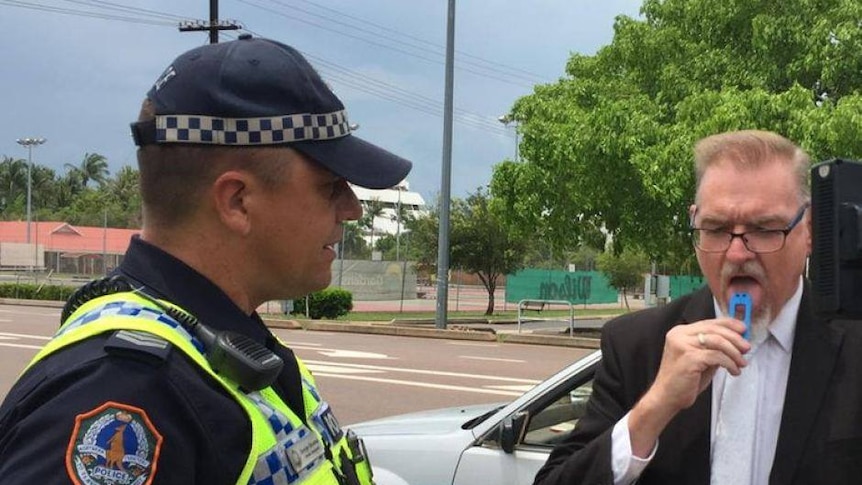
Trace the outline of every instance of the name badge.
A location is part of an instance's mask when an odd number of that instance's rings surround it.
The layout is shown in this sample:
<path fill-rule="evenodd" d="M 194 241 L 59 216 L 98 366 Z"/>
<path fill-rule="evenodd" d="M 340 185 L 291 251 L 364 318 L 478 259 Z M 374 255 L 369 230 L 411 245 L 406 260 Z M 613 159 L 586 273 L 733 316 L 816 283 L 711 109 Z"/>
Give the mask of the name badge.
<path fill-rule="evenodd" d="M 289 482 L 293 482 L 297 478 L 311 471 L 326 459 L 323 444 L 319 441 L 314 433 L 306 427 L 303 426 L 296 429 L 287 436 L 281 443 L 291 472 L 288 478 Z"/>

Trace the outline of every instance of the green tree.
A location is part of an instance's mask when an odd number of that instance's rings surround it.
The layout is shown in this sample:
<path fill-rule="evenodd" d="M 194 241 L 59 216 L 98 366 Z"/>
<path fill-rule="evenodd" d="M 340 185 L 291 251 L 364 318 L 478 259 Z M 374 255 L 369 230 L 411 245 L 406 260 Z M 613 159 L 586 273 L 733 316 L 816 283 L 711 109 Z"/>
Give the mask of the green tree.
<path fill-rule="evenodd" d="M 4 156 L 0 164 L 0 208 L 2 208 L 3 218 L 7 220 L 20 216 L 22 209 L 15 210 L 18 206 L 22 207 L 26 204 L 27 168 L 27 160 L 20 159 Z"/>
<path fill-rule="evenodd" d="M 77 177 L 83 186 L 87 187 L 90 181 L 94 181 L 100 186 L 105 183 L 109 176 L 108 163 L 105 157 L 97 153 L 86 153 L 79 166 L 75 166 L 70 164 L 66 164 L 67 169 Z"/>
<path fill-rule="evenodd" d="M 370 249 L 362 236 L 362 232 L 357 222 L 350 221 L 344 223 L 343 238 L 341 242 L 343 246 L 342 255 L 344 259 L 364 260 L 370 258 Z"/>
<path fill-rule="evenodd" d="M 396 236 L 391 234 L 386 234 L 379 237 L 375 243 L 374 249 L 381 252 L 384 260 L 395 260 L 396 246 Z"/>
<path fill-rule="evenodd" d="M 862 157 L 862 92 L 862 29 L 857 28 L 862 6 L 857 0 L 726 0 L 645 0 L 641 19 L 618 16 L 613 41 L 592 56 L 573 54 L 566 67 L 566 75 L 559 82 L 535 87 L 534 93 L 517 100 L 510 115 L 519 122 L 521 163 L 506 161 L 495 167 L 490 188 L 508 225 L 516 230 L 538 232 L 558 249 L 573 248 L 601 228 L 612 235 L 616 251 L 624 247 L 639 248 L 657 262 L 684 260 L 683 254 L 690 254 L 686 211 L 695 194 L 690 152 L 695 139 L 722 131 L 750 128 L 773 130 L 801 144 L 817 161 L 838 156 L 853 158 Z"/>
<path fill-rule="evenodd" d="M 610 286 L 615 288 L 622 293 L 627 310 L 630 309 L 627 297 L 627 292 L 634 289 L 643 282 L 643 275 L 649 272 L 649 262 L 647 257 L 642 253 L 635 251 L 627 250 L 617 255 L 610 251 L 599 254 L 597 261 L 597 267 L 607 278 Z"/>
<path fill-rule="evenodd" d="M 439 232 L 439 202 L 437 200 L 429 206 L 429 210 L 423 215 L 407 221 L 406 225 L 409 243 L 404 245 L 409 247 L 409 254 L 404 258 L 415 261 L 414 267 L 418 277 L 422 281 L 431 282 L 431 278 L 436 272 L 438 252 Z"/>
<path fill-rule="evenodd" d="M 56 189 L 56 172 L 52 169 L 39 165 L 34 165 L 31 170 L 31 198 L 32 208 L 39 211 L 43 214 L 49 214 L 58 208 L 54 202 L 54 193 Z"/>
<path fill-rule="evenodd" d="M 484 190 L 478 189 L 475 193 L 471 194 L 465 199 L 452 199 L 450 214 L 450 267 L 461 268 L 469 273 L 477 275 L 488 293 L 488 305 L 484 314 L 491 315 L 494 309 L 494 295 L 499 277 L 522 268 L 526 246 L 525 238 L 508 230 L 499 217 L 491 208 L 490 197 Z M 420 255 L 418 266 L 426 270 L 436 267 L 438 228 L 438 211 L 434 211 L 427 216 L 410 221 L 411 243 Z"/>
<path fill-rule="evenodd" d="M 384 203 L 378 199 L 374 198 L 364 204 L 363 210 L 363 214 L 359 221 L 359 225 L 370 232 L 370 237 L 369 246 L 373 248 L 375 243 L 374 239 L 375 233 L 375 220 L 382 215 L 385 208 Z"/>
<path fill-rule="evenodd" d="M 130 166 L 124 166 L 117 172 L 116 176 L 107 178 L 99 188 L 99 192 L 104 192 L 107 199 L 114 206 L 114 210 L 109 213 L 108 222 L 112 227 L 131 228 L 142 227 L 142 203 L 139 191 L 139 172 Z"/>

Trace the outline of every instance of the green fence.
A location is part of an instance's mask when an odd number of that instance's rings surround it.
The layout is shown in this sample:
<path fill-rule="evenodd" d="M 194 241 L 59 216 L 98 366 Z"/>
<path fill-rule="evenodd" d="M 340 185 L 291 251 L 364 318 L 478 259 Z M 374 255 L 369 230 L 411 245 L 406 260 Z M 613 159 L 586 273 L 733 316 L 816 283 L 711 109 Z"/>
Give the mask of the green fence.
<path fill-rule="evenodd" d="M 706 284 L 705 280 L 700 276 L 693 276 L 684 275 L 680 276 L 670 276 L 670 298 L 677 298 L 686 294 L 690 293 L 699 289 Z"/>
<path fill-rule="evenodd" d="M 601 272 L 570 272 L 554 270 L 527 269 L 511 275 L 507 275 L 506 286 L 506 301 L 516 303 L 523 299 L 546 300 L 562 300 L 577 304 L 614 303 L 618 301 L 618 292 L 609 285 L 606 277 Z"/>
<path fill-rule="evenodd" d="M 562 300 L 577 304 L 614 303 L 618 301 L 618 291 L 610 286 L 607 279 L 603 273 L 594 271 L 584 272 L 570 272 L 555 270 L 527 269 L 511 275 L 507 275 L 505 301 L 515 303 L 525 299 L 542 300 Z M 702 276 L 670 276 L 670 298 L 677 298 L 701 288 L 706 283 Z"/>

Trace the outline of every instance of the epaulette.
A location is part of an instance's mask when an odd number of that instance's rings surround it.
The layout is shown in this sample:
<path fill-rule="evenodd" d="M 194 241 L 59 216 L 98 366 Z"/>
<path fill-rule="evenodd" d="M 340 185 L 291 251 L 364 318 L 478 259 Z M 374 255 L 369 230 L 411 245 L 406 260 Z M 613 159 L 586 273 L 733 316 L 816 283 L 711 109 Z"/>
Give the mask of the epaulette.
<path fill-rule="evenodd" d="M 105 341 L 104 349 L 107 353 L 116 355 L 139 356 L 152 356 L 157 358 L 162 361 L 167 360 L 172 348 L 172 344 L 166 340 L 153 334 L 146 332 L 130 330 L 118 330 Z"/>

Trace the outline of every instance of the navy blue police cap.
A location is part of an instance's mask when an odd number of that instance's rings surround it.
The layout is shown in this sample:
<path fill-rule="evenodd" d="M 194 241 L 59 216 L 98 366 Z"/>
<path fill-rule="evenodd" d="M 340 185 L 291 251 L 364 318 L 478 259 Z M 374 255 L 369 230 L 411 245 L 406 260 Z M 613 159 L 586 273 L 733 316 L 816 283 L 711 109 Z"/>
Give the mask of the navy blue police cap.
<path fill-rule="evenodd" d="M 406 177 L 412 166 L 411 162 L 352 135 L 344 106 L 303 56 L 294 48 L 272 40 L 242 36 L 238 40 L 198 47 L 179 56 L 157 80 L 147 95 L 155 110 L 155 120 L 132 123 L 132 134 L 136 145 L 161 144 L 183 144 L 237 146 L 290 146 L 352 183 L 366 188 L 379 189 L 395 186 Z"/>

